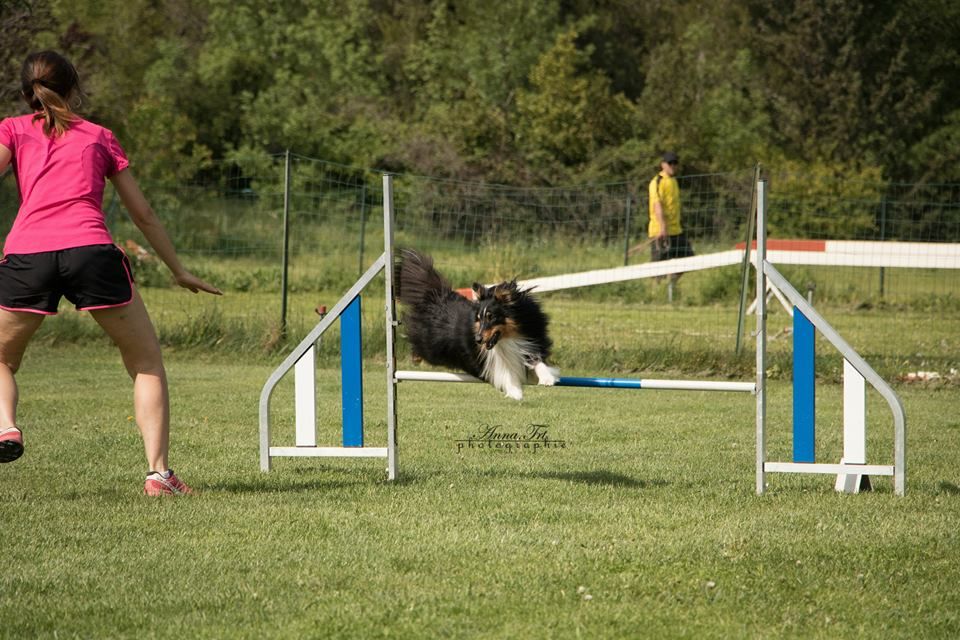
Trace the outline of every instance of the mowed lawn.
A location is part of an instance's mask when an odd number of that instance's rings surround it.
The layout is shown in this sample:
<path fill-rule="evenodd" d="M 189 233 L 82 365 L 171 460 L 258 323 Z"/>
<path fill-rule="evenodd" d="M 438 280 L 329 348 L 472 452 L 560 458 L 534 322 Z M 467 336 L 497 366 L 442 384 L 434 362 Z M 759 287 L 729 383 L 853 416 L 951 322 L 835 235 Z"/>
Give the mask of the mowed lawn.
<path fill-rule="evenodd" d="M 0 638 L 326 638 L 519 638 L 822 637 L 956 638 L 960 629 L 960 388 L 898 386 L 908 417 L 907 496 L 895 497 L 890 478 L 875 478 L 875 492 L 852 496 L 833 493 L 833 477 L 770 475 L 767 495 L 754 495 L 754 402 L 749 394 L 527 388 L 527 398 L 517 405 L 487 386 L 403 383 L 399 391 L 401 480 L 387 483 L 382 460 L 279 460 L 269 474 L 259 472 L 257 410 L 260 388 L 275 364 L 172 350 L 166 353 L 173 396 L 173 466 L 200 494 L 180 500 L 141 497 L 144 464 L 139 436 L 132 421 L 129 383 L 112 348 L 34 345 L 20 376 L 26 455 L 0 469 L 0 519 L 4 556 L 0 573 Z M 522 434 L 533 425 L 557 446 L 520 450 L 458 448 L 458 443 L 489 429 Z M 771 459 L 789 459 L 790 384 L 776 381 L 769 396 Z M 818 389 L 820 453 L 825 461 L 839 456 L 840 387 Z M 384 374 L 371 362 L 365 379 L 369 444 L 384 444 Z M 892 423 L 885 405 L 871 394 L 869 463 L 892 462 Z M 322 444 L 337 445 L 338 372 L 320 371 Z M 293 445 L 291 385 L 285 382 L 275 396 L 273 444 Z"/>

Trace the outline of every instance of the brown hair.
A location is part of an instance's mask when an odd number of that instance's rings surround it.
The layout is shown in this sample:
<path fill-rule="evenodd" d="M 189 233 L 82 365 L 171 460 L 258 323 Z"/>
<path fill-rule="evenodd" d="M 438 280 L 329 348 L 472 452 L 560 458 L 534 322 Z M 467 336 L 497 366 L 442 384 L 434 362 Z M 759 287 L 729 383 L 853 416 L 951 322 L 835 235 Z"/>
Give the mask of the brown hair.
<path fill-rule="evenodd" d="M 62 136 L 77 117 L 70 105 L 70 99 L 79 96 L 79 76 L 73 65 L 64 57 L 53 51 L 42 51 L 28 55 L 23 65 L 21 76 L 23 98 L 31 108 L 37 112 L 33 120 L 44 119 L 44 132 L 48 135 Z"/>

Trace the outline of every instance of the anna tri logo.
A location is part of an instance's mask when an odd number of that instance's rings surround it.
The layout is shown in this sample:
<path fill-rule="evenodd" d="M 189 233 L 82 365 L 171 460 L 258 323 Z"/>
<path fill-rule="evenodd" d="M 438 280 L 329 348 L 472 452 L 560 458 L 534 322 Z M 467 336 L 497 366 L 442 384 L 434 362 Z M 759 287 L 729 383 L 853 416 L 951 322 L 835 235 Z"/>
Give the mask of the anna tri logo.
<path fill-rule="evenodd" d="M 548 449 L 566 449 L 566 441 L 550 438 L 548 425 L 532 423 L 519 429 L 512 429 L 499 425 L 482 424 L 476 433 L 471 435 L 466 439 L 456 440 L 457 451 L 491 449 L 500 450 L 508 452 L 525 451 L 536 452 Z"/>

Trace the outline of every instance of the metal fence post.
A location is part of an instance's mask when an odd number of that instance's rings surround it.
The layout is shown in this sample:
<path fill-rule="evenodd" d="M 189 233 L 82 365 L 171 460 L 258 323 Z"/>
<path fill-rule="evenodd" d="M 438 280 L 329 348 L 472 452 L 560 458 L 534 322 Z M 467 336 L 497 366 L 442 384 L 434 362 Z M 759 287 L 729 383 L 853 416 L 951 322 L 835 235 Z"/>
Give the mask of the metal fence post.
<path fill-rule="evenodd" d="M 364 270 L 364 255 L 365 233 L 366 201 L 366 184 L 365 181 L 361 184 L 360 207 L 360 222 L 359 245 L 359 257 L 358 274 L 363 274 Z"/>
<path fill-rule="evenodd" d="M 751 201 L 747 219 L 747 229 L 744 254 L 741 271 L 741 284 L 738 314 L 738 323 L 735 346 L 735 353 L 738 357 L 742 351 L 742 339 L 745 326 L 745 319 L 747 304 L 746 300 L 749 287 L 749 272 L 751 245 L 754 234 L 754 226 L 757 197 L 757 188 L 760 178 L 760 165 L 756 164 L 754 171 L 751 192 Z"/>
<path fill-rule="evenodd" d="M 290 222 L 289 218 L 291 195 L 291 155 L 288 148 L 285 152 L 283 213 L 283 234 L 281 288 L 281 308 L 280 333 L 282 337 L 286 337 L 287 323 L 288 272 L 289 264 L 289 250 Z"/>
<path fill-rule="evenodd" d="M 624 266 L 629 265 L 630 236 L 631 228 L 631 203 L 632 205 L 631 195 L 628 187 L 626 196 L 625 209 L 624 234 Z"/>
<path fill-rule="evenodd" d="M 886 214 L 886 205 L 887 199 L 885 193 L 881 198 L 881 210 L 880 215 L 881 219 L 880 224 L 880 239 L 881 241 L 885 240 Z M 885 268 L 880 266 L 879 273 L 879 290 L 880 298 L 883 299 L 885 294 Z"/>

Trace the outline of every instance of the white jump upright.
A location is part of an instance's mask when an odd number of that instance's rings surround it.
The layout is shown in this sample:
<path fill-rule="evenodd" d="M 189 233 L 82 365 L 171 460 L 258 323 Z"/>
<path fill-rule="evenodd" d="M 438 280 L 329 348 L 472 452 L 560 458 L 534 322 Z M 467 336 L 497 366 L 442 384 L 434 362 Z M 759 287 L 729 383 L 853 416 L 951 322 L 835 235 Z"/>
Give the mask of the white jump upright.
<path fill-rule="evenodd" d="M 843 370 L 843 456 L 840 463 L 854 465 L 866 465 L 866 380 L 846 358 Z M 836 490 L 847 493 L 857 493 L 863 488 L 870 488 L 869 476 L 862 473 L 842 473 L 837 475 Z"/>
<path fill-rule="evenodd" d="M 296 363 L 294 368 L 295 382 L 295 419 L 296 447 L 315 447 L 317 442 L 316 401 L 316 347 L 312 345 Z"/>

